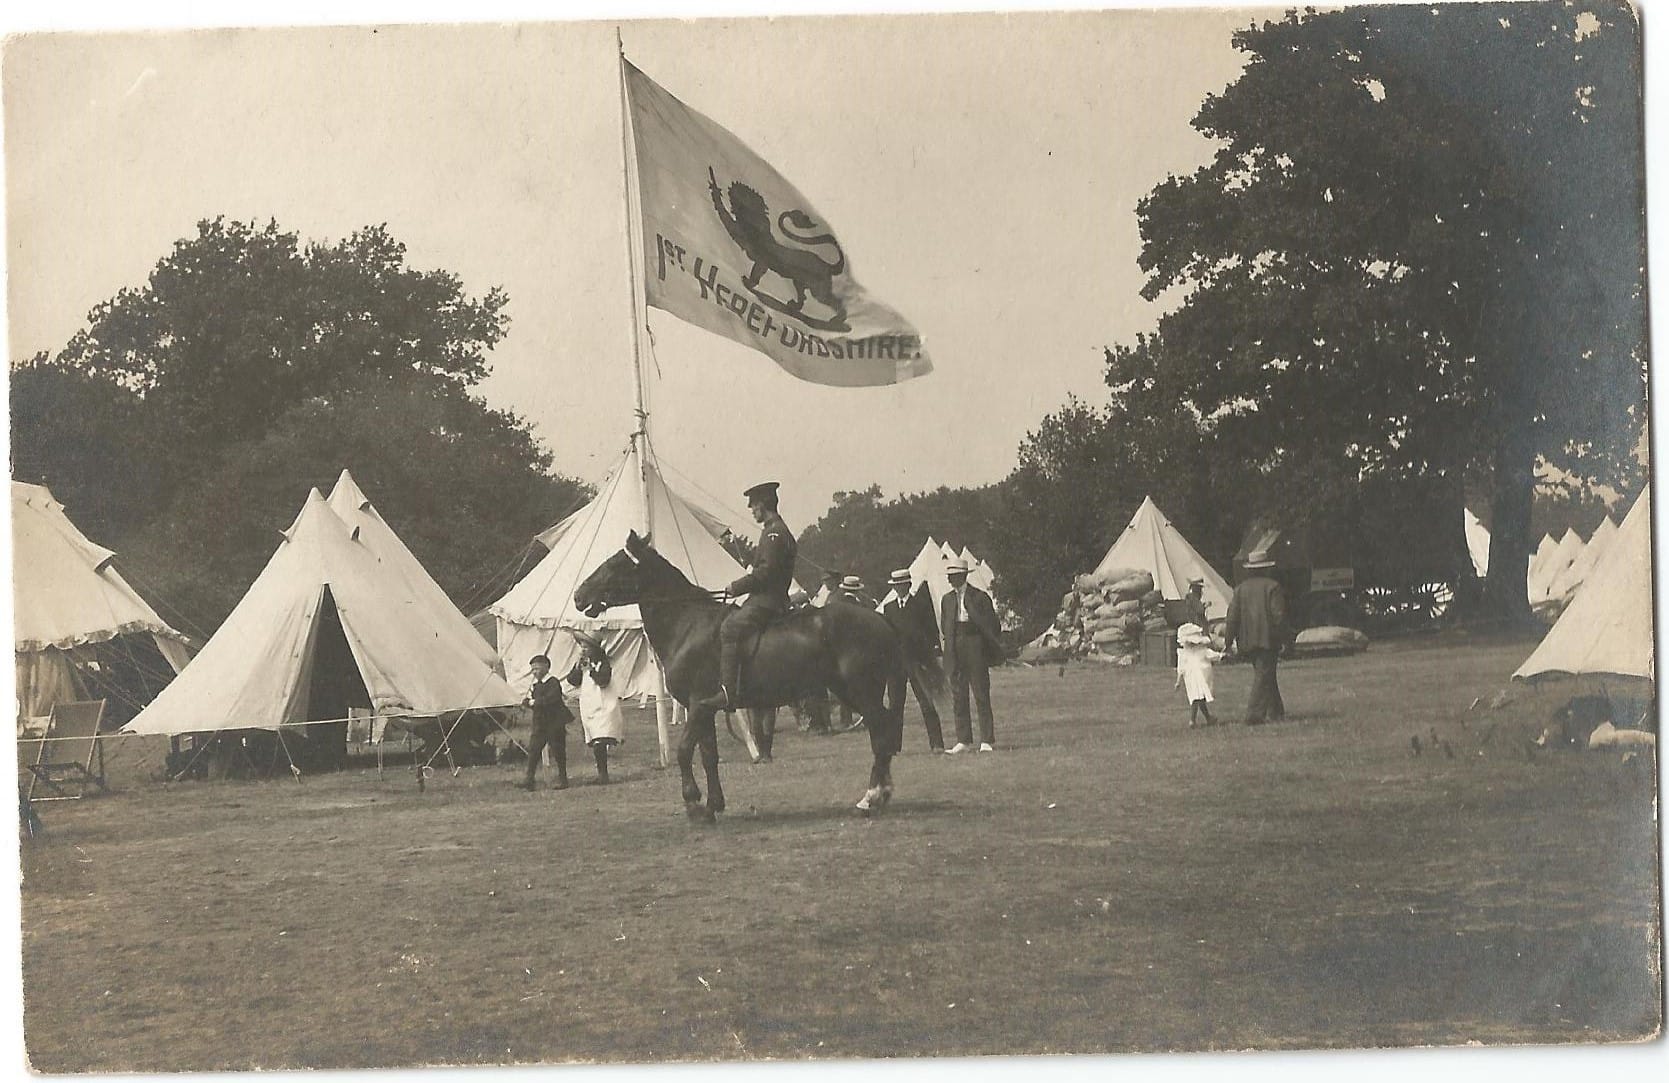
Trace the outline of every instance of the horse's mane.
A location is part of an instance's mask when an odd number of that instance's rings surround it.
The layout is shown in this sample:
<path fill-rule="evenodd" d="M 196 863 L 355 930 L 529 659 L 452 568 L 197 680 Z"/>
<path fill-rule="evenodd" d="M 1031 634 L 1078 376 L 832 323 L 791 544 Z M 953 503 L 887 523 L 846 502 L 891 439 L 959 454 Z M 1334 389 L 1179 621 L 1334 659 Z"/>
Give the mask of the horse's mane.
<path fill-rule="evenodd" d="M 712 598 L 706 590 L 693 583 L 669 560 L 655 549 L 652 543 L 645 541 L 640 551 L 632 552 L 628 547 L 627 552 L 641 562 L 650 566 L 671 582 L 657 585 L 657 590 L 664 590 L 669 594 L 686 593 L 693 599 L 706 600 L 717 606 L 723 604 Z"/>

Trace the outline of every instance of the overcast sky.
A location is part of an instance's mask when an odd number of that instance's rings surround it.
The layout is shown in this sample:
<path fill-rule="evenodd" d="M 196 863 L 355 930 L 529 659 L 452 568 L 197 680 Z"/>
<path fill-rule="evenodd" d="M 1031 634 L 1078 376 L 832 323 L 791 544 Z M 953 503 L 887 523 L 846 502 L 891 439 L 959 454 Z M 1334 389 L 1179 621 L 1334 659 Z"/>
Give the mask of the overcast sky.
<path fill-rule="evenodd" d="M 1141 300 L 1135 203 L 1161 179 L 1204 162 L 1211 147 L 1187 125 L 1204 96 L 1232 82 L 1242 63 L 1228 38 L 1255 13 L 1231 10 L 625 23 L 627 56 L 672 93 L 731 129 L 789 178 L 837 229 L 859 281 L 918 325 L 937 364 L 931 375 L 897 387 L 840 390 L 796 381 L 759 354 L 652 311 L 651 429 L 660 456 L 700 488 L 739 508 L 739 489 L 765 477 L 782 480 L 785 515 L 800 530 L 825 510 L 834 492 L 879 482 L 887 494 L 1000 480 L 1026 431 L 1071 393 L 1100 396 L 1102 348 L 1153 326 L 1159 311 Z M 276 221 L 308 239 L 337 239 L 361 225 L 386 221 L 417 267 L 454 270 L 473 293 L 504 286 L 512 320 L 482 394 L 532 420 L 562 471 L 596 480 L 623 446 L 631 424 L 630 316 L 614 22 L 521 25 L 223 31 L 33 37 L 11 42 L 5 60 L 11 358 L 61 347 L 97 302 L 143 280 L 154 263 L 203 216 Z"/>

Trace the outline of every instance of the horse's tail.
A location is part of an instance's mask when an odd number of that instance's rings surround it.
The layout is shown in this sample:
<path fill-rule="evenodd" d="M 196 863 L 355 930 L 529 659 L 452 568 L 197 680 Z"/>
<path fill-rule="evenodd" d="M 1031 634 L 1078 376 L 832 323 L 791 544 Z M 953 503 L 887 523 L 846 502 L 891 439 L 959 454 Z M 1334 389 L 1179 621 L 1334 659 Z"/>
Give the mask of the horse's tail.
<path fill-rule="evenodd" d="M 909 664 L 902 643 L 895 638 L 895 648 L 891 653 L 886 680 L 886 712 L 891 746 L 894 753 L 902 751 L 903 735 L 903 721 Z"/>
<path fill-rule="evenodd" d="M 927 693 L 933 706 L 941 717 L 949 718 L 953 714 L 949 685 L 940 661 L 936 656 L 930 655 L 923 658 L 911 659 L 908 663 L 912 674 Z"/>

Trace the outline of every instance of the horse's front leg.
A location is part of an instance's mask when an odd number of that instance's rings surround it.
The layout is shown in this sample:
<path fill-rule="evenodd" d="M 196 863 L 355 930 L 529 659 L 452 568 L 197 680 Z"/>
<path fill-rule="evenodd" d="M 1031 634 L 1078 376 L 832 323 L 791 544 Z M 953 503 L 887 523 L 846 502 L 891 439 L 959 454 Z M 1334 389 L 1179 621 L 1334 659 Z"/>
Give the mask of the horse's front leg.
<path fill-rule="evenodd" d="M 702 804 L 702 794 L 694 778 L 693 769 L 694 755 L 704 720 L 707 727 L 711 727 L 714 713 L 709 709 L 691 708 L 680 739 L 677 754 L 682 786 L 682 795 L 687 815 L 692 819 L 710 819 L 710 814 Z"/>
<path fill-rule="evenodd" d="M 712 819 L 712 814 L 725 812 L 726 804 L 719 776 L 719 756 L 716 735 L 716 718 L 710 715 L 700 735 L 700 749 L 708 787 L 708 818 Z"/>
<path fill-rule="evenodd" d="M 894 754 L 894 738 L 889 725 L 891 718 L 890 712 L 881 709 L 872 716 L 866 715 L 872 750 L 872 763 L 868 788 L 856 807 L 863 815 L 868 816 L 883 809 L 892 797 L 892 781 L 890 771 L 890 764 Z"/>

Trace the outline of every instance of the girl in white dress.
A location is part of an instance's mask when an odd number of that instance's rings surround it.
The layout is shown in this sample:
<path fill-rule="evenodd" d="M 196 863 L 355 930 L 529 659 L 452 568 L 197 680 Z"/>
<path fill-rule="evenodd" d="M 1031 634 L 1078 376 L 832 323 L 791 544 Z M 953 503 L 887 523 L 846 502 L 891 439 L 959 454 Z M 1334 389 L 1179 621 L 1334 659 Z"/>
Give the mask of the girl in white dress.
<path fill-rule="evenodd" d="M 1177 672 L 1176 687 L 1185 689 L 1191 706 L 1189 727 L 1194 728 L 1203 714 L 1206 725 L 1214 725 L 1215 721 L 1210 712 L 1209 705 L 1213 700 L 1213 663 L 1226 656 L 1213 648 L 1213 642 L 1198 624 L 1186 623 L 1179 627 L 1177 635 Z"/>
<path fill-rule="evenodd" d="M 575 636 L 582 648 L 581 658 L 576 667 L 580 671 L 579 712 L 585 742 L 592 748 L 597 770 L 597 781 L 603 785 L 610 781 L 608 768 L 609 750 L 624 741 L 624 719 L 619 696 L 612 687 L 612 669 L 602 642 L 591 635 L 575 631 Z"/>

